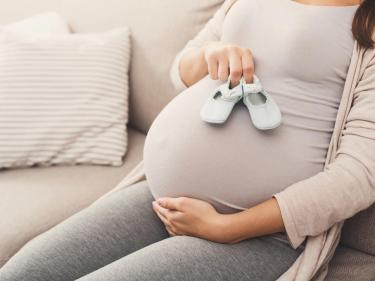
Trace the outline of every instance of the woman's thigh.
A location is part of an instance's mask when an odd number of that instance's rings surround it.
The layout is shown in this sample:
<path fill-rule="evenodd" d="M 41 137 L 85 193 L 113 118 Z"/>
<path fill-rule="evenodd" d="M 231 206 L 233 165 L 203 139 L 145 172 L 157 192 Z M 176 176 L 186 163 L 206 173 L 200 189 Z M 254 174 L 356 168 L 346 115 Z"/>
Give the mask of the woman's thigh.
<path fill-rule="evenodd" d="M 148 245 L 169 237 L 162 223 L 152 209 L 152 202 L 153 198 L 145 181 L 130 187 L 116 192 L 89 207 L 31 241 L 20 250 L 0 271 L 0 281 L 34 281 L 48 280 L 53 281 L 74 280 Z"/>
<path fill-rule="evenodd" d="M 295 250 L 287 244 L 269 236 L 260 237 L 246 240 L 236 244 L 222 244 L 187 236 L 175 236 L 153 244 L 135 252 L 105 267 L 79 279 L 79 281 L 136 281 L 172 281 L 176 280 L 183 281 L 225 281 L 229 280 L 274 281 L 292 265 L 302 251 L 301 249 Z"/>

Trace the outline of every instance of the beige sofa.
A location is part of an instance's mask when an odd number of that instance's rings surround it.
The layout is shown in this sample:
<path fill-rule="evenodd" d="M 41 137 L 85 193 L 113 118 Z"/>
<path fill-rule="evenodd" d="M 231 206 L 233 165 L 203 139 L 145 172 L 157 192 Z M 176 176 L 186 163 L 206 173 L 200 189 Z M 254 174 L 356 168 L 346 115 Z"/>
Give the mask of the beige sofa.
<path fill-rule="evenodd" d="M 74 167 L 64 166 L 57 167 L 20 169 L 0 172 L 0 266 L 29 240 L 87 206 L 100 196 L 111 189 L 141 160 L 146 132 L 159 111 L 177 94 L 170 81 L 168 74 L 173 58 L 189 39 L 198 32 L 224 0 L 136 0 L 15 0 L 11 1 L 0 0 L 0 25 L 16 21 L 44 11 L 56 11 L 64 17 L 74 32 L 85 32 L 104 31 L 117 26 L 129 25 L 132 30 L 132 58 L 130 80 L 131 89 L 129 135 L 129 149 L 125 158 L 125 164 L 121 167 L 79 166 Z M 327 280 L 352 280 L 375 281 L 375 206 L 354 217 L 346 223 L 341 243 L 331 263 Z"/>

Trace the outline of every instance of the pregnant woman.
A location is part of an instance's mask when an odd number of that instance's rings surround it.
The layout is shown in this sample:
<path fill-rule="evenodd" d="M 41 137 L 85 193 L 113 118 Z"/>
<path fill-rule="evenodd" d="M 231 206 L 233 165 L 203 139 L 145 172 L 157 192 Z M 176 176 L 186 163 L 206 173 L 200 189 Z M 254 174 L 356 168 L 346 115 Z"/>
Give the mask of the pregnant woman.
<path fill-rule="evenodd" d="M 205 27 L 177 56 L 171 73 L 175 84 L 181 90 L 191 86 L 174 99 L 159 115 L 149 131 L 144 150 L 144 162 L 123 183 L 129 187 L 117 190 L 29 243 L 0 270 L 0 281 L 123 280 L 155 281 L 170 280 L 222 281 L 235 280 L 268 281 L 280 279 L 290 281 L 323 280 L 328 262 L 336 247 L 343 220 L 368 207 L 375 202 L 375 52 L 372 39 L 375 22 L 375 2 L 371 0 L 239 0 L 226 2 Z M 245 106 L 239 103 L 226 123 L 220 126 L 205 123 L 200 118 L 200 109 L 212 91 L 230 76 L 234 85 L 243 77 L 247 83 L 252 83 L 254 72 L 279 106 L 284 118 L 281 126 L 271 131 L 260 131 L 252 126 Z"/>

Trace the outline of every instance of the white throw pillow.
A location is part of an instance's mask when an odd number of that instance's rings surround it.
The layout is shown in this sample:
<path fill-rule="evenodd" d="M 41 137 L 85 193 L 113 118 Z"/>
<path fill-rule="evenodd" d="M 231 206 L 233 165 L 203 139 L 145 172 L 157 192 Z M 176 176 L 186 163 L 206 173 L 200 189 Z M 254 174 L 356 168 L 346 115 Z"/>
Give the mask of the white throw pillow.
<path fill-rule="evenodd" d="M 66 34 L 70 33 L 68 25 L 63 19 L 62 17 L 55 12 L 46 12 L 48 13 L 43 13 L 20 21 L 1 27 L 0 30 L 6 30 L 10 31 L 26 33 L 34 35 L 49 35 L 62 34 Z"/>
<path fill-rule="evenodd" d="M 22 33 L 0 31 L 0 168 L 31 166 L 36 164 L 47 165 L 67 163 L 72 164 L 86 163 L 118 166 L 122 164 L 127 145 L 126 125 L 128 120 L 128 72 L 130 53 L 129 28 L 121 28 L 106 33 L 45 36 L 33 36 Z"/>

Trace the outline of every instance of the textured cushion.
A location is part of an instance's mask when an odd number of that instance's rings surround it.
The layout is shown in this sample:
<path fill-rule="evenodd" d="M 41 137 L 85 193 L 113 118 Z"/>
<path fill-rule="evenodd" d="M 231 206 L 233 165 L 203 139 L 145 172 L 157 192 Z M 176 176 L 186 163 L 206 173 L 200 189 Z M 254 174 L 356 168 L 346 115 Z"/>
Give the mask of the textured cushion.
<path fill-rule="evenodd" d="M 67 166 L 20 169 L 0 172 L 0 266 L 29 240 L 87 206 L 112 188 L 134 167 L 138 164 L 142 157 L 145 135 L 129 128 L 129 149 L 125 159 L 125 164 L 121 167 L 81 166 Z"/>
<path fill-rule="evenodd" d="M 375 257 L 366 254 L 352 249 L 340 246 L 336 250 L 335 254 L 329 265 L 328 270 L 328 274 L 325 280 L 328 281 L 375 281 Z"/>
<path fill-rule="evenodd" d="M 120 28 L 106 33 L 49 35 L 32 35 L 6 31 L 0 31 L 0 167 L 17 167 L 38 164 L 48 165 L 65 163 L 74 164 L 81 163 L 111 165 L 121 166 L 127 143 L 126 126 L 128 119 L 128 70 L 130 54 L 129 28 Z"/>
<path fill-rule="evenodd" d="M 346 221 L 342 233 L 341 240 L 341 244 L 364 252 L 375 256 L 375 204 L 369 208 L 359 213 Z"/>

